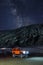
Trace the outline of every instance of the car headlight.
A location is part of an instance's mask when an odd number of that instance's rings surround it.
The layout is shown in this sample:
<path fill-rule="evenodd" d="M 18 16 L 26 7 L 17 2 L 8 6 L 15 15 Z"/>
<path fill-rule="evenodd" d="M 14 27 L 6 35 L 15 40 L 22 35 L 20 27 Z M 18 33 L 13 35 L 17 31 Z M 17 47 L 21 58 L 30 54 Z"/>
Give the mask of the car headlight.
<path fill-rule="evenodd" d="M 29 51 L 23 51 L 23 54 L 29 54 Z"/>
<path fill-rule="evenodd" d="M 26 54 L 29 54 L 29 51 L 26 51 Z"/>
<path fill-rule="evenodd" d="M 23 54 L 27 53 L 25 52 L 27 51 L 23 51 Z"/>

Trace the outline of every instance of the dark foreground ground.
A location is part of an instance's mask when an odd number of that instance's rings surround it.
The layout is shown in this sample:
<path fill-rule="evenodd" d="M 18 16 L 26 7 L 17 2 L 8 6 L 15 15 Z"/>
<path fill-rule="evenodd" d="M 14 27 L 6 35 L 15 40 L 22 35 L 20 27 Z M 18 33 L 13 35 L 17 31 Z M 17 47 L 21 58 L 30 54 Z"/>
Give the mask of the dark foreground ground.
<path fill-rule="evenodd" d="M 0 65 L 43 65 L 43 57 L 35 57 L 23 58 L 13 58 L 9 57 L 11 58 L 0 58 Z"/>
<path fill-rule="evenodd" d="M 27 58 L 22 58 L 17 57 L 15 58 L 11 58 L 13 57 L 8 55 L 7 57 L 1 56 L 0 57 L 0 65 L 43 65 L 43 54 L 33 54 L 31 55 Z"/>

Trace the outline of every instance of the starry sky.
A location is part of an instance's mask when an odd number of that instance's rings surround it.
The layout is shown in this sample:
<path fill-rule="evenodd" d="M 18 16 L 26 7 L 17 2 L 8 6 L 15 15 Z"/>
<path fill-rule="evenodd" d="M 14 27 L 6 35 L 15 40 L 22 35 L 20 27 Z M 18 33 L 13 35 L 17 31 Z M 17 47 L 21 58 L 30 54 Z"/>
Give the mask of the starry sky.
<path fill-rule="evenodd" d="M 12 29 L 19 28 L 20 27 L 29 25 L 34 24 L 43 24 L 43 0 L 0 0 L 0 30 Z"/>

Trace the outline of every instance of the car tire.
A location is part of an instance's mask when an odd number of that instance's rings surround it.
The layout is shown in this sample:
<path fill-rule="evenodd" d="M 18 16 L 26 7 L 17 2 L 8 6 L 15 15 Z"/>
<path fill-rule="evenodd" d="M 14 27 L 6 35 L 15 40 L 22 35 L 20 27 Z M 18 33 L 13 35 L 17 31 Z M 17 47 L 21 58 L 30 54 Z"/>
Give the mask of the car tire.
<path fill-rule="evenodd" d="M 15 58 L 15 54 L 13 54 L 12 57 Z"/>
<path fill-rule="evenodd" d="M 21 54 L 20 57 L 23 58 L 23 54 Z"/>

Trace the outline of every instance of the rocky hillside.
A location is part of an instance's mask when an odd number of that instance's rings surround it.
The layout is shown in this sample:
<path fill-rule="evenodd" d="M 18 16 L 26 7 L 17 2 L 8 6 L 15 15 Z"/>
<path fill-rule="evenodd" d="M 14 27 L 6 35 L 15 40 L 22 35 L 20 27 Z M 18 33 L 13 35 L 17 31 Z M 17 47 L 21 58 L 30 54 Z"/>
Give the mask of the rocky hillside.
<path fill-rule="evenodd" d="M 19 46 L 24 47 L 35 46 L 39 46 L 37 45 L 41 46 L 40 45 L 42 46 L 43 44 L 43 25 L 41 24 L 33 24 L 35 25 L 31 25 L 23 27 L 13 30 L 0 30 L 0 47 L 12 47 Z"/>

